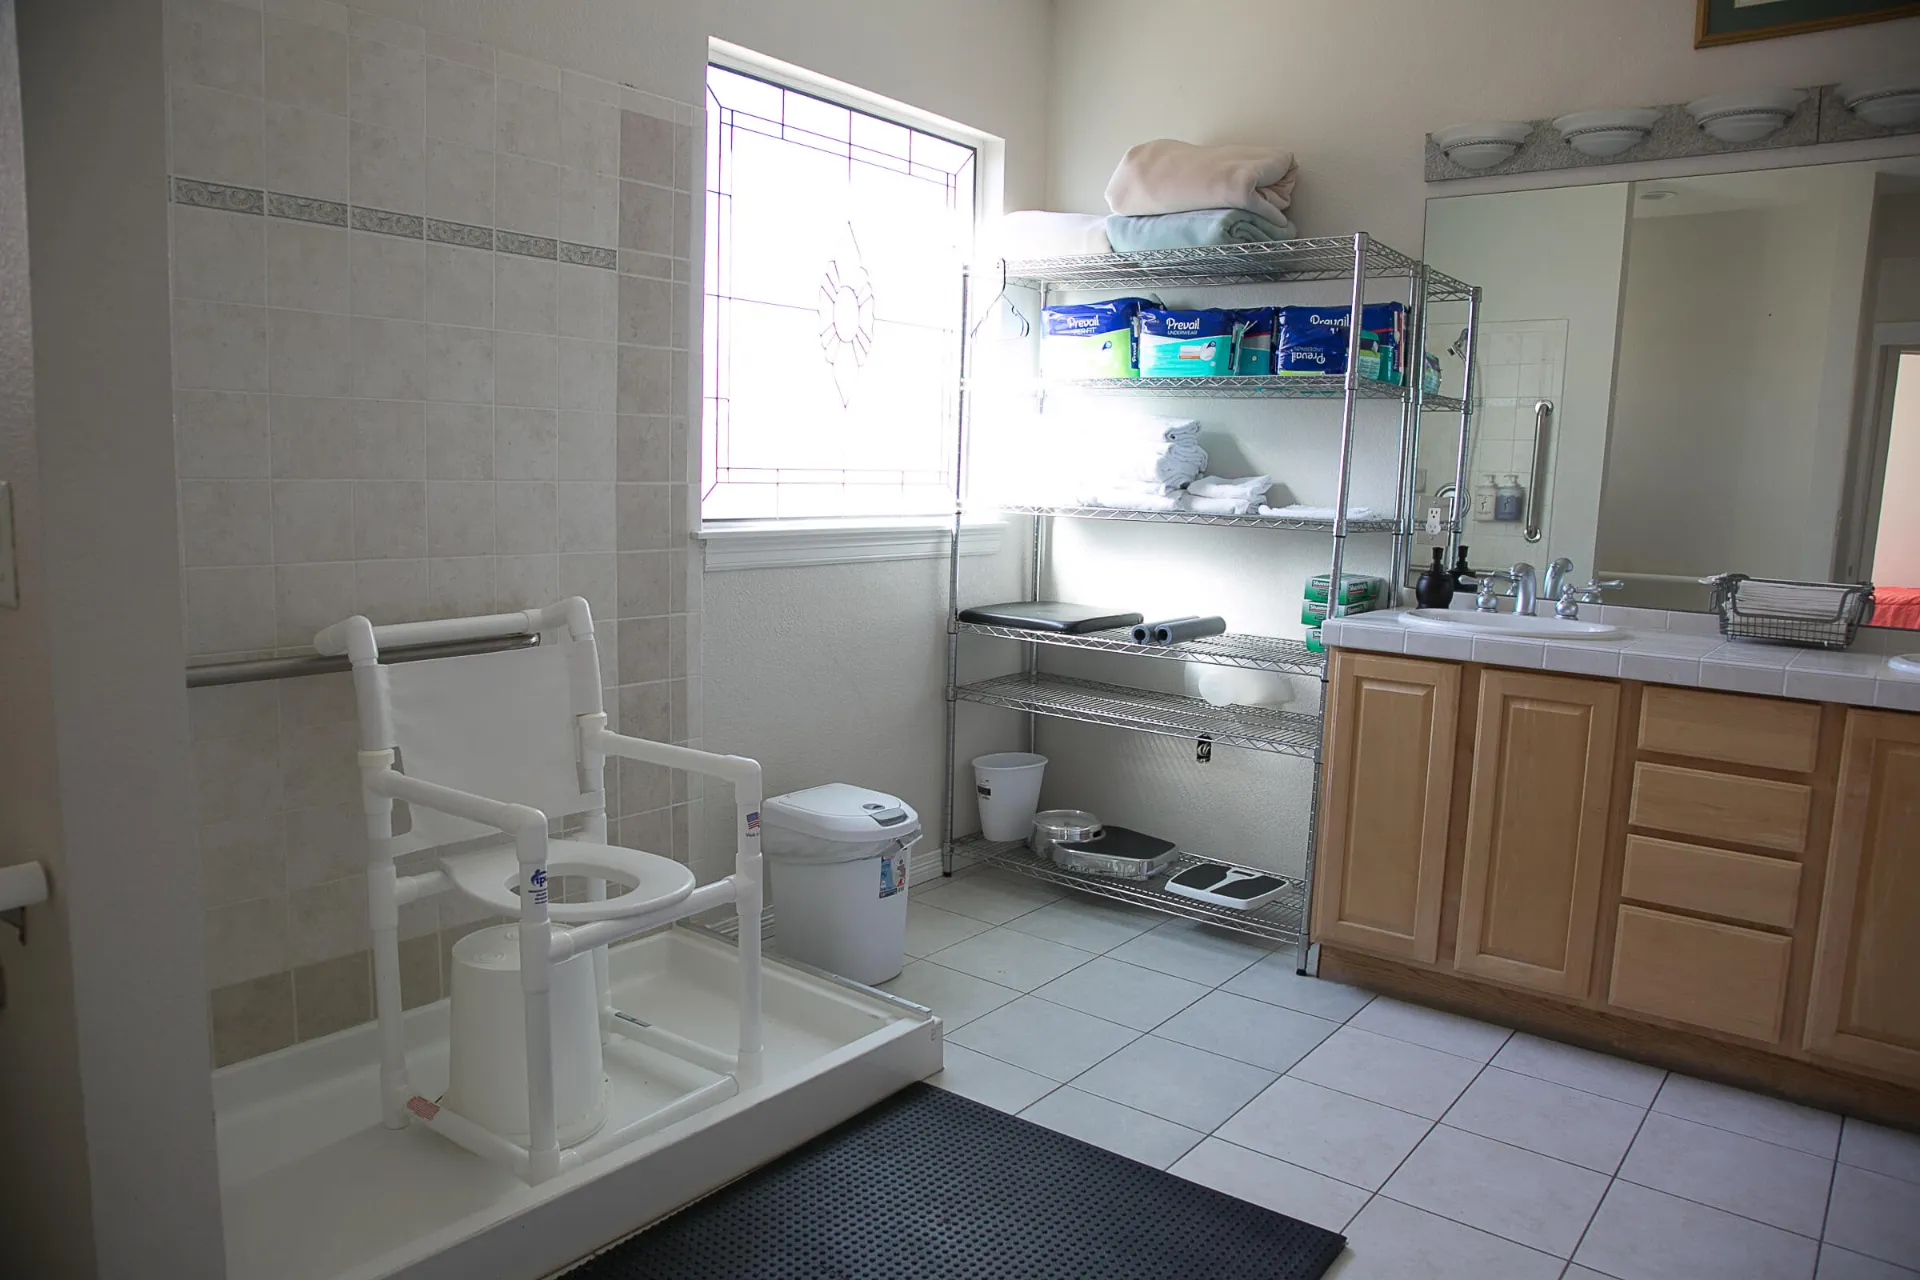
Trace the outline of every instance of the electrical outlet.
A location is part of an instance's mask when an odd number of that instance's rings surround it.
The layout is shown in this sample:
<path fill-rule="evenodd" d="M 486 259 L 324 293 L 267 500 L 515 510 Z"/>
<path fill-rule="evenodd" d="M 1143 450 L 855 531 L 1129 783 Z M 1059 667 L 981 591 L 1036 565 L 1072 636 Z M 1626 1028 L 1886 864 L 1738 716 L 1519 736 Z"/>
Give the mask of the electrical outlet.
<path fill-rule="evenodd" d="M 1427 509 L 1425 524 L 1425 532 L 1429 535 L 1437 535 L 1442 532 L 1443 524 L 1443 509 L 1437 505 Z"/>
<path fill-rule="evenodd" d="M 10 482 L 0 481 L 0 607 L 17 609 L 19 605 L 18 575 L 13 513 L 13 500 Z"/>

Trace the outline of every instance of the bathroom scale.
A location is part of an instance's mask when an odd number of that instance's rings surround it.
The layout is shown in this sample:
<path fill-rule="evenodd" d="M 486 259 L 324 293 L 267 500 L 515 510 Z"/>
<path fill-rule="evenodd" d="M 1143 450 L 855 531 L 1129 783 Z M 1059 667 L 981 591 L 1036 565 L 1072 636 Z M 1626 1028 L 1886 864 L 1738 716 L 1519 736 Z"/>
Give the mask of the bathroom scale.
<path fill-rule="evenodd" d="M 1054 601 L 1018 601 L 975 607 L 961 611 L 958 616 L 960 621 L 983 625 L 1074 634 L 1132 626 L 1143 621 L 1143 614 Z"/>
<path fill-rule="evenodd" d="M 1219 863 L 1203 862 L 1169 877 L 1165 886 L 1168 893 L 1239 910 L 1252 910 L 1265 905 L 1286 890 L 1286 882 L 1270 874 Z"/>

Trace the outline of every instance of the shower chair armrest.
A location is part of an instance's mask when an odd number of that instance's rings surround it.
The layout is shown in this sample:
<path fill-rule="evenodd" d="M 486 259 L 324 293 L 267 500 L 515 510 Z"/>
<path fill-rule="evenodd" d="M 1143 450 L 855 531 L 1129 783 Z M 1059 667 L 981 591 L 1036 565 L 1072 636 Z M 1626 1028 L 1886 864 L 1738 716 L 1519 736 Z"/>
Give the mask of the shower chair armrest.
<path fill-rule="evenodd" d="M 548 818 L 538 809 L 524 805 L 500 801 L 401 773 L 387 768 L 363 768 L 363 781 L 368 790 L 388 798 L 397 799 L 488 826 L 524 841 L 536 834 L 544 841 L 548 830 Z"/>
<path fill-rule="evenodd" d="M 614 756 L 723 779 L 739 785 L 751 785 L 757 793 L 761 772 L 759 763 L 751 758 L 713 753 L 631 737 L 597 727 L 584 730 L 586 747 L 590 750 Z"/>

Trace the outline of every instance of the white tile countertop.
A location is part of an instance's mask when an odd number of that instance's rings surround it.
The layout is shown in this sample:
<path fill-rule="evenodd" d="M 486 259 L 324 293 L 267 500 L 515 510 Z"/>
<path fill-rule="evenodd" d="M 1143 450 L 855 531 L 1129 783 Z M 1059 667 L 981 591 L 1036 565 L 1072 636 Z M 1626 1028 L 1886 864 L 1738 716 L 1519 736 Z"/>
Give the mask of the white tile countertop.
<path fill-rule="evenodd" d="M 1398 609 L 1327 620 L 1321 633 L 1328 648 L 1344 648 L 1647 682 L 1905 711 L 1920 711 L 1920 676 L 1899 673 L 1886 663 L 1889 653 L 1920 652 L 1920 635 L 1863 630 L 1861 642 L 1848 651 L 1830 651 L 1751 642 L 1729 642 L 1720 636 L 1715 615 L 1603 607 L 1585 616 L 1622 627 L 1628 634 L 1621 639 L 1600 641 L 1457 635 L 1404 625 Z"/>

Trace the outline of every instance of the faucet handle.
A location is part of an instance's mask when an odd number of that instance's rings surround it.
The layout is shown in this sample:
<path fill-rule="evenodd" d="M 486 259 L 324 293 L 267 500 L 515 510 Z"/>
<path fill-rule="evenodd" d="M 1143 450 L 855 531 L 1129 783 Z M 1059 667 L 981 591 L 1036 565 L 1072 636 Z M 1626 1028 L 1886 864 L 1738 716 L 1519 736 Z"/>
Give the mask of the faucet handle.
<path fill-rule="evenodd" d="M 1600 580 L 1591 578 L 1582 590 L 1595 592 L 1606 590 L 1622 590 L 1626 585 L 1625 580 L 1615 579 Z"/>

